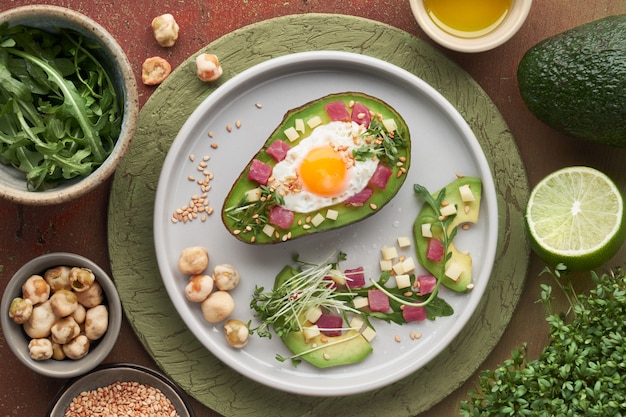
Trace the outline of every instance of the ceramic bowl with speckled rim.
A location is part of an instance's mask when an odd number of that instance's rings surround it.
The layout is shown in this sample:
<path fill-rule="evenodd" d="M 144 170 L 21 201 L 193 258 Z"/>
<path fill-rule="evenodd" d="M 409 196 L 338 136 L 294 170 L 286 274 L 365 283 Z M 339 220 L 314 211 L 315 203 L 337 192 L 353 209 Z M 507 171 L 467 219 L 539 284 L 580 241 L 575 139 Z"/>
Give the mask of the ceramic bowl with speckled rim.
<path fill-rule="evenodd" d="M 111 351 L 117 340 L 123 318 L 120 299 L 113 281 L 107 273 L 93 261 L 77 254 L 62 252 L 43 254 L 29 261 L 16 272 L 6 285 L 0 303 L 0 325 L 7 345 L 14 354 L 25 366 L 38 373 L 47 376 L 57 378 L 70 378 L 85 374 L 101 364 Z M 43 275 L 48 270 L 58 266 L 79 267 L 88 268 L 93 272 L 95 279 L 100 285 L 103 298 L 102 304 L 107 307 L 108 317 L 108 325 L 104 334 L 100 339 L 90 341 L 89 352 L 80 359 L 68 359 L 58 360 L 54 359 L 36 360 L 32 359 L 30 354 L 29 343 L 31 339 L 25 332 L 22 324 L 15 323 L 9 316 L 9 312 L 12 301 L 17 297 L 23 297 L 22 285 L 33 275 Z"/>
<path fill-rule="evenodd" d="M 454 50 L 459 52 L 474 53 L 483 52 L 496 48 L 511 39 L 520 29 L 528 16 L 532 4 L 532 0 L 511 0 L 511 3 L 506 12 L 498 22 L 479 35 L 473 36 L 466 36 L 462 33 L 453 33 L 453 29 L 444 30 L 442 22 L 436 22 L 425 6 L 424 0 L 410 0 L 411 9 L 420 27 L 431 39 L 447 49 Z"/>
<path fill-rule="evenodd" d="M 51 189 L 40 191 L 28 191 L 25 174 L 10 165 L 0 164 L 0 197 L 18 203 L 28 205 L 50 205 L 66 202 L 80 197 L 102 184 L 114 171 L 127 150 L 135 130 L 139 111 L 138 93 L 136 79 L 130 63 L 123 50 L 111 34 L 99 24 L 90 18 L 76 11 L 62 7 L 47 5 L 30 5 L 10 9 L 0 13 L 0 24 L 8 22 L 9 26 L 22 25 L 52 31 L 58 28 L 68 29 L 81 34 L 85 40 L 99 45 L 99 49 L 94 49 L 94 54 L 107 70 L 113 82 L 118 96 L 123 100 L 121 132 L 111 152 L 101 165 L 86 177 L 76 177 L 65 181 Z"/>

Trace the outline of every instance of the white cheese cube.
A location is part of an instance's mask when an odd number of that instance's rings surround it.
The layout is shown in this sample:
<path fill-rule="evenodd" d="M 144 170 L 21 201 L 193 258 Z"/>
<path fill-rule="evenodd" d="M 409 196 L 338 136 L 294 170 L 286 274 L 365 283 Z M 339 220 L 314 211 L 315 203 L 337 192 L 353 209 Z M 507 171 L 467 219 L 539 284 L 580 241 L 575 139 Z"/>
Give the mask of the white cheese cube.
<path fill-rule="evenodd" d="M 361 309 L 367 307 L 369 304 L 368 298 L 363 296 L 357 296 L 353 298 L 354 307 L 357 309 Z"/>
<path fill-rule="evenodd" d="M 423 237 L 429 238 L 433 237 L 431 228 L 432 224 L 430 223 L 423 223 L 421 226 L 421 233 Z"/>
<path fill-rule="evenodd" d="M 312 323 L 316 323 L 321 316 L 322 315 L 322 311 L 320 307 L 311 307 L 306 311 L 305 316 L 306 320 L 307 320 Z"/>
<path fill-rule="evenodd" d="M 318 213 L 312 218 L 311 222 L 315 227 L 319 226 L 325 219 L 325 217 L 319 213 Z"/>
<path fill-rule="evenodd" d="M 449 278 L 456 282 L 457 282 L 460 276 L 463 271 L 462 267 L 458 264 L 454 262 L 450 262 L 447 266 L 446 268 L 445 275 Z"/>
<path fill-rule="evenodd" d="M 404 273 L 409 273 L 413 271 L 416 267 L 415 262 L 414 262 L 412 257 L 408 257 L 402 262 L 402 266 Z"/>
<path fill-rule="evenodd" d="M 321 118 L 319 116 L 315 116 L 308 120 L 307 119 L 307 124 L 309 127 L 309 128 L 313 129 L 321 124 L 322 122 Z"/>
<path fill-rule="evenodd" d="M 401 289 L 405 288 L 410 287 L 411 284 L 410 279 L 410 275 L 406 274 L 402 274 L 400 275 L 396 275 L 395 277 L 397 288 Z"/>
<path fill-rule="evenodd" d="M 384 247 L 381 249 L 381 253 L 383 260 L 391 260 L 397 257 L 398 256 L 396 247 Z"/>
<path fill-rule="evenodd" d="M 380 267 L 381 271 L 391 271 L 392 269 L 393 264 L 391 260 L 380 260 Z"/>
<path fill-rule="evenodd" d="M 453 204 L 448 204 L 440 209 L 440 213 L 442 216 L 446 216 L 446 217 L 451 215 L 456 214 L 456 206 Z"/>
<path fill-rule="evenodd" d="M 295 122 L 295 129 L 299 132 L 304 133 L 305 131 L 305 127 L 304 120 L 302 119 L 296 119 Z"/>
<path fill-rule="evenodd" d="M 259 201 L 262 194 L 260 188 L 256 188 L 246 191 L 245 195 L 248 202 L 255 202 Z"/>
<path fill-rule="evenodd" d="M 314 338 L 315 337 L 320 335 L 320 331 L 318 326 L 316 325 L 312 325 L 312 326 L 303 328 L 303 333 L 306 341 Z"/>
<path fill-rule="evenodd" d="M 383 125 L 387 131 L 388 132 L 393 132 L 397 130 L 397 125 L 394 119 L 386 119 L 382 120 L 382 122 Z"/>
<path fill-rule="evenodd" d="M 376 335 L 376 331 L 371 328 L 372 327 L 366 327 L 361 333 L 364 338 L 369 342 L 370 342 L 374 339 Z"/>
<path fill-rule="evenodd" d="M 334 269 L 333 269 L 329 271 L 328 275 L 333 281 L 339 285 L 345 285 L 346 283 L 346 276 L 341 271 Z"/>
<path fill-rule="evenodd" d="M 285 135 L 290 142 L 292 142 L 299 138 L 300 135 L 299 134 L 294 127 L 288 127 L 284 132 Z"/>
<path fill-rule="evenodd" d="M 339 212 L 337 210 L 329 209 L 328 209 L 326 214 L 326 218 L 332 220 L 337 220 Z"/>
<path fill-rule="evenodd" d="M 392 270 L 397 274 L 395 275 L 400 275 L 405 274 L 406 271 L 404 269 L 404 263 L 402 262 L 398 262 L 392 266 Z"/>
<path fill-rule="evenodd" d="M 470 202 L 475 201 L 475 199 L 474 195 L 471 190 L 469 184 L 465 184 L 459 188 L 460 195 L 463 202 Z"/>
<path fill-rule="evenodd" d="M 350 320 L 349 324 L 351 328 L 356 330 L 360 331 L 363 326 L 365 322 L 364 321 L 361 317 L 357 316 L 355 316 Z"/>
<path fill-rule="evenodd" d="M 399 237 L 397 238 L 397 242 L 399 247 L 402 248 L 410 247 L 411 245 L 411 241 L 410 237 L 402 236 L 404 237 Z"/>
<path fill-rule="evenodd" d="M 263 233 L 270 237 L 272 237 L 275 230 L 276 229 L 272 226 L 268 224 L 267 224 L 262 228 Z"/>

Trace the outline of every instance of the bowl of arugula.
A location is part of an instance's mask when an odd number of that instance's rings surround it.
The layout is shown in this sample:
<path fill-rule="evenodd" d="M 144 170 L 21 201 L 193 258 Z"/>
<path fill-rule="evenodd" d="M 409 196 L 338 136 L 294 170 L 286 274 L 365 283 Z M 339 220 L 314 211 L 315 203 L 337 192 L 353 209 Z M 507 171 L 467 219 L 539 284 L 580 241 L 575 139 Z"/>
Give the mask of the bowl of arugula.
<path fill-rule="evenodd" d="M 20 204 L 35 205 L 48 205 L 66 202 L 80 197 L 99 186 L 112 174 L 127 150 L 135 130 L 139 111 L 137 85 L 131 65 L 122 49 L 110 33 L 90 18 L 78 12 L 66 8 L 48 5 L 31 5 L 7 10 L 0 14 L 0 197 Z"/>

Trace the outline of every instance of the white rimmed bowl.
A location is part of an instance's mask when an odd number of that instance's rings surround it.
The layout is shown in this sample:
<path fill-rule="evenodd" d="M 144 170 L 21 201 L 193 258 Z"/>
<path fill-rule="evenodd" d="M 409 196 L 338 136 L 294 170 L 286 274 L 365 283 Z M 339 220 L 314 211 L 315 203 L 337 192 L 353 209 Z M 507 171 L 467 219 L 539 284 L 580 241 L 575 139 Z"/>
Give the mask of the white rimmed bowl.
<path fill-rule="evenodd" d="M 135 130 L 139 111 L 137 83 L 131 65 L 123 50 L 110 33 L 92 19 L 78 12 L 66 8 L 49 5 L 30 5 L 10 9 L 0 13 L 0 24 L 8 22 L 10 26 L 23 25 L 52 31 L 56 28 L 64 28 L 80 33 L 84 38 L 101 46 L 97 56 L 108 70 L 118 94 L 123 100 L 123 119 L 120 134 L 110 154 L 102 164 L 88 176 L 74 178 L 45 191 L 31 191 L 27 190 L 25 174 L 11 166 L 0 164 L 0 197 L 18 203 L 28 205 L 50 205 L 66 202 L 82 196 L 102 184 L 114 171 L 127 150 Z"/>
<path fill-rule="evenodd" d="M 423 0 L 410 0 L 411 8 L 414 16 L 422 30 L 434 41 L 445 48 L 460 52 L 475 53 L 482 52 L 493 49 L 501 45 L 510 39 L 517 33 L 524 23 L 529 13 L 532 4 L 532 0 L 512 0 L 511 5 L 507 13 L 502 22 L 490 31 L 480 36 L 474 37 L 464 37 L 454 35 L 444 30 L 433 21 L 425 7 Z"/>
<path fill-rule="evenodd" d="M 113 281 L 104 270 L 91 260 L 77 254 L 62 252 L 45 254 L 28 261 L 15 273 L 6 286 L 0 304 L 0 322 L 6 343 L 14 354 L 25 366 L 38 373 L 46 376 L 58 378 L 71 378 L 87 373 L 103 362 L 116 343 L 120 330 L 123 316 L 119 296 Z M 105 298 L 103 304 L 107 306 L 108 312 L 108 328 L 105 334 L 98 340 L 91 343 L 90 349 L 87 355 L 77 360 L 66 359 L 62 360 L 51 359 L 39 361 L 35 360 L 30 357 L 28 345 L 31 339 L 24 331 L 22 325 L 16 323 L 10 318 L 8 313 L 12 300 L 16 297 L 21 297 L 23 283 L 33 274 L 42 275 L 48 269 L 63 265 L 68 266 L 85 267 L 91 269 L 102 289 Z"/>

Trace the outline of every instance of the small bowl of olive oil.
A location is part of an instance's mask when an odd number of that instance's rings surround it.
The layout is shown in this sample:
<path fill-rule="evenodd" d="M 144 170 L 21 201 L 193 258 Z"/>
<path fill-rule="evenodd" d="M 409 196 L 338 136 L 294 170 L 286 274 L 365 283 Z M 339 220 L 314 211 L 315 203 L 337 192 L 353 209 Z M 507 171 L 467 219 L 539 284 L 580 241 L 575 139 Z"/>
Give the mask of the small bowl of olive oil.
<path fill-rule="evenodd" d="M 483 52 L 499 46 L 510 39 L 520 29 L 527 17 L 533 0 L 410 0 L 412 11 L 419 25 L 429 37 L 442 46 L 452 50 L 463 52 Z"/>

